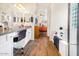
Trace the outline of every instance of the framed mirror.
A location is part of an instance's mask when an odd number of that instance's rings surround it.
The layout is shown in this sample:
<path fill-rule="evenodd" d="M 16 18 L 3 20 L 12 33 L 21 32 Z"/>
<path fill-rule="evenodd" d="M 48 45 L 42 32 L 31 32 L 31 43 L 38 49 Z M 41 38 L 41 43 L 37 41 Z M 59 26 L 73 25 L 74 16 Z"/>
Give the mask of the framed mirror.
<path fill-rule="evenodd" d="M 16 17 L 13 17 L 13 22 L 16 22 Z"/>

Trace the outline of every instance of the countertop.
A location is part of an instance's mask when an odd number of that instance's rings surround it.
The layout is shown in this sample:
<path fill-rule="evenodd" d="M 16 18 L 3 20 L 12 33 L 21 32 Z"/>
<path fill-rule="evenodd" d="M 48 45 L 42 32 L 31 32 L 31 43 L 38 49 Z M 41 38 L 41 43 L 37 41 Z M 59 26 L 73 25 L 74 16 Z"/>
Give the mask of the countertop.
<path fill-rule="evenodd" d="M 3 35 L 14 32 L 17 32 L 25 29 L 32 28 L 32 26 L 28 26 L 24 27 L 18 27 L 7 29 L 3 31 L 0 31 L 0 36 Z"/>

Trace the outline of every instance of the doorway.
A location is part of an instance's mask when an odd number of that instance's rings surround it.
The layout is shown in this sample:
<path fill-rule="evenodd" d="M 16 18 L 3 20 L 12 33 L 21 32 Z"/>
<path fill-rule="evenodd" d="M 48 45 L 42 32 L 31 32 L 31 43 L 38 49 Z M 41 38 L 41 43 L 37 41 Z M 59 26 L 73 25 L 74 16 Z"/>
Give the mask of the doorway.
<path fill-rule="evenodd" d="M 34 32 L 34 38 L 37 39 L 41 37 L 43 37 L 47 36 L 47 10 L 41 9 L 39 9 L 36 16 L 35 17 Z"/>

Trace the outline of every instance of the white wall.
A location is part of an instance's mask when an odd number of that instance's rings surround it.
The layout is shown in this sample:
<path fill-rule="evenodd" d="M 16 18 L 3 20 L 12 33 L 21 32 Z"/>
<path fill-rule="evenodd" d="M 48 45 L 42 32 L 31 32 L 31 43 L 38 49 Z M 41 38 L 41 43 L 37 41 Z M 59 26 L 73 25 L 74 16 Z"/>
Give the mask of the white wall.
<path fill-rule="evenodd" d="M 63 27 L 63 31 L 62 32 L 64 33 L 62 38 L 64 39 L 62 40 L 60 40 L 59 43 L 59 51 L 61 55 L 67 56 L 68 54 L 68 48 L 67 37 L 67 33 L 68 19 L 68 4 L 64 3 L 59 4 L 59 3 L 55 4 L 51 4 L 51 9 L 50 16 L 51 18 L 49 19 L 49 23 L 48 27 L 49 25 L 48 29 L 49 33 L 48 33 L 50 37 L 51 41 L 53 41 L 53 34 L 56 32 L 58 32 L 58 36 L 60 37 L 60 32 L 59 28 L 62 27 Z"/>
<path fill-rule="evenodd" d="M 28 19 L 28 15 L 34 14 L 36 10 L 36 4 L 34 3 L 25 3 L 27 4 L 23 3 L 22 6 L 26 9 L 26 14 L 25 11 L 21 10 L 23 9 L 17 9 L 19 8 L 15 7 L 15 3 L 0 3 L 0 13 L 3 12 L 7 13 L 5 14 L 10 14 L 12 16 L 17 16 L 22 17 L 23 15 L 27 16 Z M 30 13 L 27 13 L 28 12 L 30 11 Z"/>
<path fill-rule="evenodd" d="M 50 24 L 51 22 L 50 29 L 50 36 L 52 39 L 52 35 L 56 30 L 59 34 L 60 30 L 59 32 L 59 27 L 62 26 L 63 27 L 64 37 L 67 42 L 67 29 L 68 15 L 68 4 L 62 3 L 64 4 L 60 3 L 62 4 L 51 4 L 51 15 Z"/>

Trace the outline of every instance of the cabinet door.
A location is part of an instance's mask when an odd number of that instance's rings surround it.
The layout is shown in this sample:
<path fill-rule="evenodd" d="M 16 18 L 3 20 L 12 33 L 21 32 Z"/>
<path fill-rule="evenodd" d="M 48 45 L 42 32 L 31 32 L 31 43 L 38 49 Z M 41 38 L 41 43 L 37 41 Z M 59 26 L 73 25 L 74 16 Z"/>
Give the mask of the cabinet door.
<path fill-rule="evenodd" d="M 4 35 L 0 36 L 0 56 L 3 56 L 1 55 L 6 56 L 12 56 L 13 54 L 13 37 L 18 33 L 14 32 L 12 33 L 11 33 Z"/>
<path fill-rule="evenodd" d="M 31 29 L 27 29 L 25 41 L 25 45 L 26 44 L 31 40 L 32 36 L 32 30 Z"/>
<path fill-rule="evenodd" d="M 66 41 L 60 40 L 59 43 L 59 51 L 62 56 L 68 56 L 68 45 Z"/>
<path fill-rule="evenodd" d="M 17 32 L 14 32 L 7 34 L 7 50 L 9 54 L 7 55 L 12 56 L 13 54 L 13 37 L 17 35 Z"/>
<path fill-rule="evenodd" d="M 31 39 L 32 31 L 31 29 L 27 29 L 27 31 L 26 35 L 28 40 L 30 40 Z"/>
<path fill-rule="evenodd" d="M 70 45 L 70 56 L 77 56 L 77 45 Z"/>
<path fill-rule="evenodd" d="M 13 34 L 15 33 L 11 33 L 7 34 L 7 50 L 9 54 L 9 55 L 13 55 Z"/>
<path fill-rule="evenodd" d="M 2 35 L 1 37 L 0 35 L 0 56 L 4 55 L 2 56 L 4 56 L 8 55 L 7 46 L 7 42 L 6 35 Z"/>

